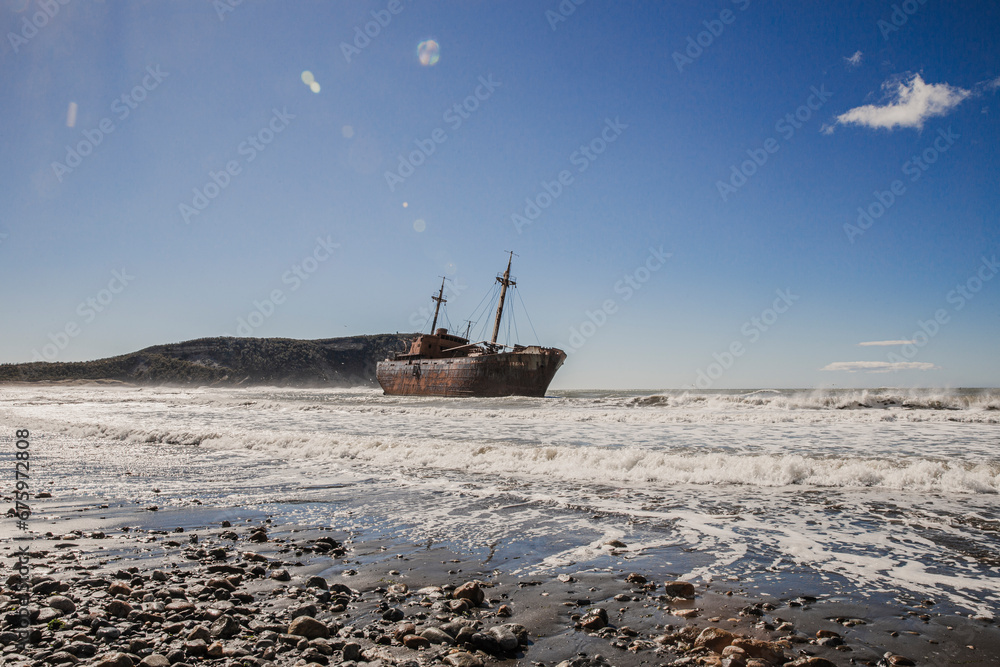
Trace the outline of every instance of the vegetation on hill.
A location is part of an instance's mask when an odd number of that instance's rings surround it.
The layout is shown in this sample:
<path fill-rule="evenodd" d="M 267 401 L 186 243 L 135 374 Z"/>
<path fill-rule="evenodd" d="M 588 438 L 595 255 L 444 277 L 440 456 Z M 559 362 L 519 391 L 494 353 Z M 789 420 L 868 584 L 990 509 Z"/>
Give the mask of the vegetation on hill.
<path fill-rule="evenodd" d="M 152 384 L 258 384 L 282 386 L 343 386 L 376 385 L 375 365 L 393 353 L 407 350 L 412 334 L 380 334 L 316 340 L 301 340 L 274 338 L 208 338 L 151 347 L 126 355 L 86 362 L 42 362 L 0 365 L 0 382 L 92 380 L 114 380 L 131 383 Z"/>

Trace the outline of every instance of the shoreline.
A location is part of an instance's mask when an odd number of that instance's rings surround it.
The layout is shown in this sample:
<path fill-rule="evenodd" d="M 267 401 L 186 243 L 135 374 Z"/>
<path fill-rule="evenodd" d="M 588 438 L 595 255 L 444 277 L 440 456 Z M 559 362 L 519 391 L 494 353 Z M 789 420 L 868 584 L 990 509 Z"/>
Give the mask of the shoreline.
<path fill-rule="evenodd" d="M 36 512 L 54 521 L 31 520 L 33 530 L 54 530 L 51 536 L 36 535 L 30 546 L 34 643 L 22 652 L 7 634 L 0 634 L 5 665 L 99 664 L 105 667 L 158 667 L 206 664 L 264 667 L 300 664 L 448 664 L 469 667 L 482 664 L 607 665 L 722 665 L 744 667 L 877 665 L 886 653 L 898 656 L 895 665 L 995 665 L 1000 636 L 993 622 L 934 612 L 933 601 L 916 601 L 899 607 L 864 605 L 846 598 L 777 598 L 755 594 L 755 581 L 719 581 L 665 589 L 666 582 L 620 559 L 618 567 L 577 570 L 572 566 L 552 575 L 516 576 L 500 564 L 425 542 L 362 538 L 333 526 L 298 526 L 277 516 L 206 506 L 148 511 L 99 506 L 103 521 L 83 515 L 92 506 L 47 499 L 36 501 Z M 4 545 L 4 609 L 12 610 L 16 543 Z M 290 636 L 291 607 L 316 620 L 312 641 Z M 469 609 L 453 595 L 464 587 L 482 592 L 483 602 Z M 420 640 L 396 632 L 409 621 Z M 471 624 L 476 632 L 459 635 L 461 624 Z M 3 631 L 9 633 L 12 614 L 7 614 Z"/>

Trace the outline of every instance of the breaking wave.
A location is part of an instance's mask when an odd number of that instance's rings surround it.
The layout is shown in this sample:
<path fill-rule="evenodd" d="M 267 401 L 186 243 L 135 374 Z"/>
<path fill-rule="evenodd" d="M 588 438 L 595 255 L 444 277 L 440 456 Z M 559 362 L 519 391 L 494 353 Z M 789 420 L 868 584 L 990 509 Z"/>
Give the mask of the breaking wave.
<path fill-rule="evenodd" d="M 529 446 L 503 442 L 483 443 L 388 437 L 219 430 L 194 431 L 67 425 L 60 430 L 72 438 L 197 446 L 220 452 L 250 451 L 258 455 L 338 467 L 364 468 L 366 472 L 387 471 L 457 471 L 525 480 L 555 480 L 568 483 L 592 483 L 653 488 L 683 484 L 706 485 L 743 485 L 759 487 L 809 486 L 814 487 L 863 487 L 926 492 L 1000 493 L 1000 462 L 973 462 L 906 456 L 890 458 L 795 453 L 781 454 L 747 454 L 723 452 L 659 451 L 633 447 L 569 446 Z"/>

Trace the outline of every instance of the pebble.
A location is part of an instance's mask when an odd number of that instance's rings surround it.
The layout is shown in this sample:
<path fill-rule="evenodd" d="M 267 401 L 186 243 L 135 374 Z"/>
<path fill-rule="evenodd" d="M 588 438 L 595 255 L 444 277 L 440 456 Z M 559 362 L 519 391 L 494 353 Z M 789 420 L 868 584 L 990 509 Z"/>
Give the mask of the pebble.
<path fill-rule="evenodd" d="M 52 596 L 47 601 L 47 605 L 64 613 L 69 614 L 76 611 L 76 604 L 70 598 L 63 596 Z"/>
<path fill-rule="evenodd" d="M 103 655 L 95 664 L 95 667 L 133 667 L 133 661 L 128 655 L 122 652 L 114 652 Z"/>
<path fill-rule="evenodd" d="M 723 629 L 715 627 L 708 627 L 700 633 L 695 642 L 695 647 L 704 647 L 716 653 L 722 653 L 724 649 L 730 646 L 737 637 L 733 633 Z"/>
<path fill-rule="evenodd" d="M 358 661 L 362 656 L 362 652 L 361 645 L 354 642 L 346 643 L 342 650 L 343 659 L 346 661 Z"/>
<path fill-rule="evenodd" d="M 308 639 L 322 638 L 326 638 L 330 636 L 330 630 L 326 625 L 314 618 L 309 616 L 299 616 L 292 621 L 288 628 L 287 634 L 304 637 Z"/>
<path fill-rule="evenodd" d="M 403 645 L 411 649 L 416 649 L 429 648 L 431 645 L 430 641 L 426 638 L 420 635 L 412 634 L 404 636 L 402 640 Z"/>
<path fill-rule="evenodd" d="M 498 626 L 490 629 L 489 632 L 496 640 L 502 650 L 509 652 L 513 651 L 520 645 L 517 637 L 509 627 L 505 626 Z"/>
<path fill-rule="evenodd" d="M 580 623 L 581 627 L 586 630 L 593 631 L 599 630 L 607 626 L 608 622 L 608 615 L 605 609 L 599 607 L 589 611 L 586 615 L 581 618 Z"/>
<path fill-rule="evenodd" d="M 419 634 L 433 644 L 454 644 L 454 639 L 449 633 L 438 627 L 428 627 L 421 631 Z"/>
<path fill-rule="evenodd" d="M 467 601 L 473 606 L 477 607 L 481 605 L 485 599 L 485 595 L 477 582 L 468 582 L 455 589 L 452 596 L 456 599 L 462 599 Z"/>
<path fill-rule="evenodd" d="M 445 662 L 453 667 L 483 667 L 484 663 L 480 658 L 468 652 L 460 651 L 447 655 L 444 659 Z"/>
<path fill-rule="evenodd" d="M 688 582 L 678 581 L 669 581 L 664 583 L 664 595 L 675 598 L 691 599 L 695 599 L 695 589 L 694 585 Z"/>

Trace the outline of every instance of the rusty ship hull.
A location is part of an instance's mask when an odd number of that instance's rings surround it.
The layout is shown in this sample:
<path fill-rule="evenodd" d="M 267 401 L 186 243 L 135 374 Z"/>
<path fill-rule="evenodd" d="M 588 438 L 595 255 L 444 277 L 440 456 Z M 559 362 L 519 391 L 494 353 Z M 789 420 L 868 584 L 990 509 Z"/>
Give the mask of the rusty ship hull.
<path fill-rule="evenodd" d="M 516 351 L 448 358 L 414 358 L 387 360 L 378 363 L 376 376 L 386 395 L 411 395 L 457 397 L 543 396 L 557 371 L 565 360 L 566 354 L 561 350 L 554 348 L 528 347 Z"/>

